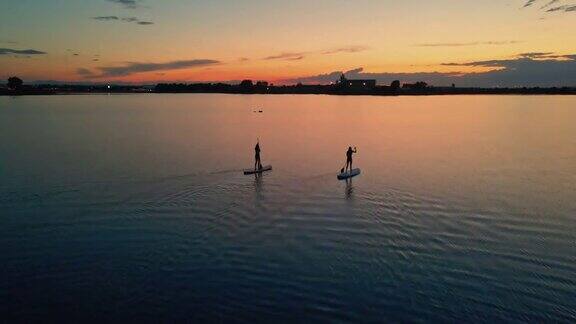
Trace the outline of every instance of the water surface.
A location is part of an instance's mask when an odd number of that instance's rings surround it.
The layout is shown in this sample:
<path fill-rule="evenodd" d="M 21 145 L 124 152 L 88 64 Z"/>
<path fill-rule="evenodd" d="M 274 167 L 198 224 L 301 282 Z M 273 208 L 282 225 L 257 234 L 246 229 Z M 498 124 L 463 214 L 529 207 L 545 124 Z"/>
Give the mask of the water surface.
<path fill-rule="evenodd" d="M 576 314 L 576 96 L 493 96 L 377 97 L 221 95 L 151 95 L 0 97 L 0 319 L 11 321 L 240 321 L 308 321 L 379 322 L 450 321 L 575 322 Z M 353 163 L 362 169 L 362 175 L 346 183 L 335 180 L 349 145 L 359 147 Z M 253 165 L 253 146 L 259 137 L 264 161 L 275 169 L 261 177 L 244 176 L 240 170 Z"/>

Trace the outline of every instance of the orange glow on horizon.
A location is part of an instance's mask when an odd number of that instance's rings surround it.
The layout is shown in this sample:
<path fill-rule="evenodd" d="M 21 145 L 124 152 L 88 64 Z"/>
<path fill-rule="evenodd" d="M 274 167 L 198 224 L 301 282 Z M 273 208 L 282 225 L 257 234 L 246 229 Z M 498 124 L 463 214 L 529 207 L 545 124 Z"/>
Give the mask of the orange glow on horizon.
<path fill-rule="evenodd" d="M 21 3 L 12 3 L 13 10 L 0 10 L 4 34 L 0 34 L 0 47 L 16 50 L 33 49 L 44 53 L 27 55 L 0 55 L 0 78 L 16 75 L 26 80 L 58 80 L 80 82 L 129 82 L 133 83 L 176 82 L 225 82 L 245 79 L 264 80 L 277 84 L 286 83 L 290 80 L 362 68 L 364 73 L 478 73 L 498 69 L 494 67 L 443 65 L 453 63 L 511 59 L 528 52 L 575 53 L 573 31 L 576 23 L 572 16 L 558 13 L 549 15 L 536 7 L 523 8 L 525 0 L 487 1 L 480 7 L 474 2 L 442 0 L 431 2 L 407 2 L 364 0 L 360 3 L 340 3 L 328 5 L 321 1 L 312 3 L 301 0 L 290 2 L 209 3 L 166 0 L 161 7 L 148 0 L 142 0 L 147 5 L 137 9 L 127 9 L 106 1 L 74 5 L 39 3 L 33 8 Z M 124 21 L 99 21 L 89 17 L 92 12 L 121 17 L 136 16 L 141 21 L 150 21 L 154 23 L 144 26 Z M 101 76 L 102 71 L 123 67 L 132 63 L 170 66 Z M 171 67 L 170 63 L 188 60 L 213 60 L 221 63 L 207 66 Z M 55 14 L 43 15 L 48 9 Z"/>

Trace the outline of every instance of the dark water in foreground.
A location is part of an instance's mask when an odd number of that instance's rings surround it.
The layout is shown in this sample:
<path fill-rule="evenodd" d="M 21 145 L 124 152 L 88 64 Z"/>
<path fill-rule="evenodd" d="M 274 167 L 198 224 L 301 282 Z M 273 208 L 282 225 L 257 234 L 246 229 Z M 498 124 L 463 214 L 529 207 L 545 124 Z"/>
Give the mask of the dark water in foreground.
<path fill-rule="evenodd" d="M 576 322 L 576 96 L 471 96 L 382 98 L 372 97 L 197 95 L 120 95 L 0 98 L 0 321 L 241 321 L 377 322 L 382 321 L 511 321 L 518 322 Z M 335 180 L 348 145 L 357 145 L 359 153 L 354 160 L 364 173 L 348 183 Z M 274 165 L 274 171 L 259 178 L 241 175 L 240 169 L 251 166 L 255 138 L 260 137 L 264 162 Z M 253 113 L 253 108 L 263 108 L 264 114 Z"/>

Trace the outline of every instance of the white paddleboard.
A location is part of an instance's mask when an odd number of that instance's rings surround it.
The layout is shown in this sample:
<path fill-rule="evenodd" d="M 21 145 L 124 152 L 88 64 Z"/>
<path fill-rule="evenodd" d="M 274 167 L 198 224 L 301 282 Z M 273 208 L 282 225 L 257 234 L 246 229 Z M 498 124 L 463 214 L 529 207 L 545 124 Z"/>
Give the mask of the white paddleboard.
<path fill-rule="evenodd" d="M 362 171 L 358 168 L 357 168 L 350 171 L 338 174 L 337 177 L 339 180 L 343 180 L 346 179 L 351 178 L 360 174 L 361 172 Z"/>
<path fill-rule="evenodd" d="M 272 166 L 270 165 L 266 165 L 268 166 L 263 166 L 262 169 L 247 169 L 243 170 L 244 174 L 247 175 L 261 173 L 272 170 Z"/>

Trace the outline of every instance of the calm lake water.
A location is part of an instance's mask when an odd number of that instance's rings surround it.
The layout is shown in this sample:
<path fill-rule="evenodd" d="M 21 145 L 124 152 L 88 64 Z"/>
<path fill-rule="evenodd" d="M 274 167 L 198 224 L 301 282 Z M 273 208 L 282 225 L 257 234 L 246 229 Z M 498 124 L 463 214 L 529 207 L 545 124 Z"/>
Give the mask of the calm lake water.
<path fill-rule="evenodd" d="M 474 96 L 396 97 L 281 96 L 195 94 L 191 95 L 113 95 L 0 98 L 0 321 L 113 321 L 332 322 L 508 321 L 515 322 L 576 322 L 576 96 Z M 345 151 L 351 144 L 359 149 L 354 161 L 363 173 L 349 182 L 337 181 L 336 174 L 345 162 Z M 259 137 L 264 161 L 275 169 L 261 177 L 245 176 L 240 171 L 253 165 L 253 146 Z"/>

